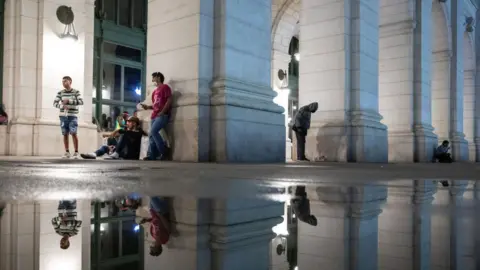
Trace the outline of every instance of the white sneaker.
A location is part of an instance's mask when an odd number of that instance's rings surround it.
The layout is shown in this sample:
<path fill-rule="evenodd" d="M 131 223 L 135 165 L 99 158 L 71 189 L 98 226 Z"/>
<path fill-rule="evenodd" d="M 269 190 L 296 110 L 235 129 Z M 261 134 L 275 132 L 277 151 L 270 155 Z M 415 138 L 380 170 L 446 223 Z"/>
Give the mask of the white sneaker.
<path fill-rule="evenodd" d="M 119 154 L 116 152 L 115 152 L 110 155 L 104 158 L 105 159 L 119 159 Z"/>
<path fill-rule="evenodd" d="M 73 155 L 73 159 L 79 159 L 80 158 L 80 154 L 77 152 L 76 151 Z"/>
<path fill-rule="evenodd" d="M 71 156 L 70 152 L 65 152 L 63 156 L 61 157 L 64 159 L 69 159 Z"/>

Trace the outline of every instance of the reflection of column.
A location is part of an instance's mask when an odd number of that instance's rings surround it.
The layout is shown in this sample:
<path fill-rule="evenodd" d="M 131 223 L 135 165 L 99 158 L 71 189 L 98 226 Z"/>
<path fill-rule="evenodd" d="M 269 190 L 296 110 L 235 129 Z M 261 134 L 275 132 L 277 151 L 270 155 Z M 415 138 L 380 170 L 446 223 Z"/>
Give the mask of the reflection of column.
<path fill-rule="evenodd" d="M 449 202 L 450 213 L 450 270 L 462 270 L 466 269 L 465 264 L 463 258 L 466 254 L 465 253 L 464 241 L 466 240 L 466 233 L 463 227 L 463 217 L 462 208 L 463 196 L 466 190 L 467 184 L 468 186 L 468 181 L 452 181 L 451 186 L 449 191 L 450 197 L 450 204 Z"/>
<path fill-rule="evenodd" d="M 393 263 L 396 265 L 395 269 L 413 269 L 417 270 L 430 269 L 431 212 L 433 197 L 436 191 L 437 182 L 426 180 L 424 181 L 415 180 L 408 182 L 408 186 L 394 187 L 389 187 L 388 202 L 379 218 L 379 269 L 390 269 Z"/>
<path fill-rule="evenodd" d="M 174 218 L 176 222 L 174 226 L 178 236 L 170 238 L 170 242 L 164 247 L 162 255 L 158 257 L 151 257 L 146 251 L 145 256 L 145 269 L 176 269 L 209 270 L 260 269 L 269 269 L 271 241 L 273 237 L 272 227 L 280 222 L 283 214 L 283 203 L 253 199 L 249 200 L 240 199 L 216 200 L 200 199 L 181 197 L 176 197 L 173 201 Z"/>
<path fill-rule="evenodd" d="M 465 239 L 466 235 L 464 231 L 463 222 L 463 216 L 460 211 L 462 211 L 461 207 L 463 199 L 463 195 L 467 187 L 468 181 L 451 181 L 449 188 L 439 190 L 435 196 L 434 206 L 436 210 L 432 215 L 431 230 L 431 246 L 432 254 L 430 263 L 434 269 L 455 270 L 465 269 L 463 263 L 462 256 L 465 256 Z"/>
<path fill-rule="evenodd" d="M 77 201 L 77 207 L 78 219 L 87 221 L 87 226 L 82 225 L 78 235 L 70 238 L 70 247 L 66 250 L 60 249 L 60 242 L 61 236 L 55 233 L 51 221 L 53 217 L 58 216 L 58 201 L 49 201 L 47 202 L 10 204 L 6 210 L 1 222 L 2 230 L 0 239 L 1 243 L 0 250 L 0 270 L 7 270 L 19 269 L 28 270 L 39 270 L 62 269 L 80 270 L 86 269 L 85 265 L 90 266 L 90 231 L 89 220 L 90 216 L 89 208 L 82 207 L 90 202 Z"/>
<path fill-rule="evenodd" d="M 381 208 L 387 197 L 387 187 L 380 185 L 363 185 L 356 187 L 318 187 L 316 199 L 314 192 L 308 192 L 311 205 L 311 213 L 317 217 L 319 226 L 314 227 L 299 221 L 298 260 L 298 268 L 303 270 L 330 269 L 367 270 L 378 269 L 378 215 L 382 212 Z"/>
<path fill-rule="evenodd" d="M 5 12 L 5 29 L 4 86 L 3 90 L 4 102 L 10 117 L 10 127 L 8 143 L 9 155 L 58 155 L 63 141 L 59 128 L 58 109 L 53 107 L 53 100 L 58 92 L 62 89 L 61 81 L 63 76 L 70 76 L 73 80 L 73 88 L 80 90 L 85 104 L 80 108 L 79 119 L 80 151 L 88 151 L 91 146 L 84 142 L 97 140 L 96 126 L 91 124 L 92 110 L 92 101 L 91 90 L 93 71 L 93 41 L 94 5 L 92 0 L 66 0 L 61 3 L 72 7 L 75 14 L 75 26 L 80 38 L 76 42 L 60 39 L 58 35 L 63 32 L 64 27 L 53 14 L 58 7 L 58 3 L 49 1 L 34 2 L 6 1 Z M 66 58 L 71 64 L 66 65 L 62 64 Z M 39 10 L 29 15 L 28 10 Z"/>

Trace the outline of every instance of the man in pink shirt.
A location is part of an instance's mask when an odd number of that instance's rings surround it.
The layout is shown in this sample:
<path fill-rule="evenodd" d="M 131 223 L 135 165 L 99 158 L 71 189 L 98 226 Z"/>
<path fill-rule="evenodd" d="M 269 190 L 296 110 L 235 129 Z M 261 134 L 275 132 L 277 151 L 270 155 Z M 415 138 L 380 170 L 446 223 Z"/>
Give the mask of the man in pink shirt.
<path fill-rule="evenodd" d="M 151 115 L 151 127 L 149 141 L 149 147 L 147 155 L 143 160 L 155 160 L 165 158 L 165 143 L 159 133 L 161 129 L 165 128 L 169 121 L 169 117 L 171 109 L 172 97 L 172 89 L 166 84 L 164 84 L 165 76 L 160 72 L 154 72 L 152 75 L 152 82 L 157 86 L 152 95 L 152 106 L 142 104 L 143 110 L 152 109 L 153 111 Z"/>

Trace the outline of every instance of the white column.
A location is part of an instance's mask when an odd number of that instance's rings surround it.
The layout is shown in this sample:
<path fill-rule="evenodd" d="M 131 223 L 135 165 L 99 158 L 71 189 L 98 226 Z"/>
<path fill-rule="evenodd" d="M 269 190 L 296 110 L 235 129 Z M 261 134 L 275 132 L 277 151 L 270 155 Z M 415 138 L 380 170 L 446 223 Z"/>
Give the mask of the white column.
<path fill-rule="evenodd" d="M 381 117 L 378 111 L 378 52 L 379 4 L 378 0 L 371 1 L 359 0 L 351 1 L 303 0 L 301 14 L 300 53 L 302 57 L 302 62 L 300 66 L 300 107 L 316 100 L 319 104 L 319 109 L 312 117 L 311 129 L 307 138 L 306 155 L 312 159 L 323 156 L 332 161 L 349 161 L 384 162 L 388 160 L 388 147 L 386 126 L 380 123 Z"/>
<path fill-rule="evenodd" d="M 449 139 L 450 115 L 450 67 L 451 51 L 441 51 L 439 52 L 434 52 L 432 56 L 432 122 L 436 132 L 439 141 L 447 140 Z"/>
<path fill-rule="evenodd" d="M 298 268 L 304 270 L 324 269 L 337 270 L 365 270 L 378 269 L 378 215 L 382 212 L 381 208 L 387 197 L 387 187 L 380 185 L 360 185 L 355 187 L 335 187 L 331 186 L 317 187 L 315 191 L 308 192 L 311 206 L 311 213 L 318 219 L 318 226 L 311 226 L 302 222 L 298 223 Z"/>
<path fill-rule="evenodd" d="M 80 150 L 84 151 L 91 150 L 91 145 L 85 142 L 97 140 L 96 127 L 91 124 L 92 104 L 93 48 L 94 1 L 90 0 L 45 1 L 35 2 L 24 0 L 6 2 L 5 38 L 4 55 L 4 91 L 5 103 L 11 119 L 11 126 L 8 141 L 8 155 L 59 155 L 63 150 L 62 140 L 58 117 L 58 109 L 53 107 L 53 101 L 57 92 L 63 88 L 62 83 L 62 76 L 70 76 L 73 80 L 73 87 L 81 91 L 85 104 L 81 108 L 79 116 L 79 132 Z M 56 16 L 56 9 L 63 4 L 71 7 L 75 15 L 74 23 L 78 36 L 78 40 L 73 42 L 62 39 L 58 36 L 63 33 L 64 25 L 59 22 Z"/>
<path fill-rule="evenodd" d="M 412 181 L 407 181 L 406 185 L 399 186 L 396 184 L 389 188 L 388 193 L 388 199 L 387 203 L 383 209 L 383 213 L 379 217 L 379 269 L 413 269 L 418 270 L 427 269 L 431 269 L 430 265 L 431 215 L 433 196 L 436 191 L 437 182 L 425 180 L 414 180 Z"/>
<path fill-rule="evenodd" d="M 463 119 L 463 99 L 464 92 L 463 88 L 464 78 L 463 76 L 464 46 L 463 47 L 465 27 L 464 23 L 465 17 L 463 11 L 464 1 L 452 1 L 450 6 L 451 8 L 450 16 L 452 40 L 452 55 L 450 69 L 450 124 L 449 137 L 452 143 L 452 155 L 455 161 L 468 160 L 468 144 L 465 139 Z"/>
<path fill-rule="evenodd" d="M 431 162 L 437 141 L 436 136 L 433 132 L 431 112 L 431 65 L 430 61 L 432 48 L 431 22 L 432 2 L 417 0 L 415 4 L 415 9 L 412 14 L 411 7 L 408 2 L 403 2 L 400 10 L 395 9 L 396 16 L 392 16 L 393 10 L 390 3 L 381 9 L 380 46 L 379 103 L 380 113 L 384 117 L 383 122 L 388 126 L 389 160 L 395 162 Z"/>
<path fill-rule="evenodd" d="M 281 106 L 284 110 L 285 123 L 286 131 L 286 159 L 289 160 L 291 159 L 292 147 L 292 143 L 287 135 L 289 131 L 288 123 L 289 123 L 288 113 L 288 109 L 290 90 L 288 87 L 288 75 L 287 75 L 283 81 L 279 81 L 278 74 L 279 70 L 283 70 L 288 74 L 289 64 L 291 60 L 291 55 L 277 50 L 273 50 L 272 57 L 272 88 L 278 93 L 274 101 L 277 105 Z"/>
<path fill-rule="evenodd" d="M 211 109 L 211 138 L 215 138 L 212 144 L 210 157 L 212 161 L 243 162 L 285 162 L 285 143 L 286 139 L 284 110 L 272 101 L 276 95 L 271 86 L 271 27 L 272 1 L 244 0 L 240 1 L 218 0 L 215 3 L 214 80 L 212 84 Z"/>
<path fill-rule="evenodd" d="M 148 92 L 155 88 L 151 83 L 151 73 L 156 72 L 162 72 L 174 92 L 174 109 L 172 113 L 172 122 L 168 133 L 173 139 L 173 159 L 179 161 L 208 161 L 210 144 L 210 104 L 209 100 L 213 63 L 213 33 L 214 17 L 213 13 L 214 7 L 212 1 L 198 0 L 182 1 L 181 5 L 177 2 L 167 2 L 159 0 L 148 1 L 147 62 L 146 77 Z"/>
<path fill-rule="evenodd" d="M 464 93 L 463 118 L 464 124 L 465 138 L 468 142 L 469 161 L 475 161 L 476 159 L 475 131 L 475 120 L 476 122 L 475 113 L 475 100 L 476 96 L 475 91 L 475 71 L 469 70 L 464 72 Z"/>

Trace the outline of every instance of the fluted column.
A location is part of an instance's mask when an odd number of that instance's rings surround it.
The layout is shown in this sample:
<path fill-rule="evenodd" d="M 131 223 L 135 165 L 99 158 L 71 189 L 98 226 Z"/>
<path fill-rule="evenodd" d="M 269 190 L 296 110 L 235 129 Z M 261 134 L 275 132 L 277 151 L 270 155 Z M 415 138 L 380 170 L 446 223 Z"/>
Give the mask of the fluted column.
<path fill-rule="evenodd" d="M 463 117 L 463 98 L 464 93 L 463 86 L 464 81 L 463 70 L 464 66 L 463 62 L 464 38 L 465 27 L 464 20 L 464 1 L 452 1 L 450 7 L 451 7 L 450 14 L 452 45 L 452 55 L 450 69 L 450 125 L 449 136 L 452 143 L 452 157 L 457 161 L 468 160 L 468 144 L 465 139 Z"/>
<path fill-rule="evenodd" d="M 318 226 L 312 226 L 299 221 L 298 228 L 298 268 L 308 270 L 324 269 L 337 270 L 367 270 L 378 269 L 378 216 L 382 211 L 382 207 L 387 198 L 387 187 L 380 185 L 361 185 L 353 187 L 340 187 L 326 186 L 318 187 L 312 191 L 308 192 L 310 201 L 311 213 L 318 219 Z"/>
<path fill-rule="evenodd" d="M 392 16 L 391 3 L 384 2 L 381 11 L 380 42 L 379 103 L 380 113 L 384 117 L 383 122 L 388 126 L 389 160 L 395 162 L 430 162 L 433 156 L 433 152 L 437 143 L 437 136 L 433 133 L 431 103 L 431 88 L 432 28 L 431 24 L 432 8 L 432 2 L 416 0 L 413 14 L 410 5 L 405 4 L 401 5 L 402 9 L 395 11 L 398 16 Z"/>
<path fill-rule="evenodd" d="M 464 71 L 464 96 L 463 115 L 465 138 L 468 142 L 468 161 L 475 161 L 476 159 L 475 131 L 476 120 L 475 113 L 475 100 L 476 96 L 475 91 L 475 71 L 471 70 L 466 70 L 468 71 Z"/>
<path fill-rule="evenodd" d="M 325 156 L 328 160 L 335 161 L 382 162 L 388 161 L 388 143 L 386 126 L 379 121 L 383 118 L 379 113 L 378 104 L 378 68 L 379 0 L 357 0 L 351 1 L 341 0 L 337 1 L 323 0 L 302 0 L 301 20 L 300 51 L 301 59 L 299 85 L 299 105 L 302 106 L 315 101 L 319 103 L 319 109 L 312 117 L 312 122 L 307 139 L 306 156 L 315 159 Z M 319 21 L 319 17 L 325 18 Z"/>
<path fill-rule="evenodd" d="M 437 189 L 437 182 L 429 180 L 414 180 L 398 188 L 397 183 L 388 189 L 388 200 L 383 212 L 379 219 L 379 269 L 385 270 L 392 269 L 403 269 L 426 270 L 431 269 L 430 262 L 431 247 L 430 243 L 431 239 L 431 216 L 433 196 Z"/>

